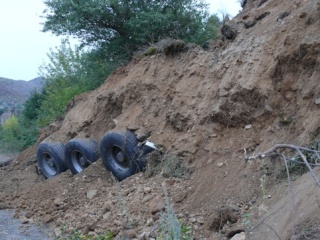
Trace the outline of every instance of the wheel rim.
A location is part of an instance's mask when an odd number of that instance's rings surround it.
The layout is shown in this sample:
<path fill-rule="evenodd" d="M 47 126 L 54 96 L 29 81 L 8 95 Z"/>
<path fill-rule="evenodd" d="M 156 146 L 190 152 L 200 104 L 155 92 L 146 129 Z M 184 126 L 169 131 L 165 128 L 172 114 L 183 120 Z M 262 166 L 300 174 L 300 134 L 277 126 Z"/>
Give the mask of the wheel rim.
<path fill-rule="evenodd" d="M 112 159 L 114 159 L 115 164 L 123 168 L 128 168 L 130 163 L 130 162 L 127 156 L 123 150 L 121 148 L 114 146 L 112 150 Z"/>
<path fill-rule="evenodd" d="M 44 171 L 49 174 L 49 175 L 54 176 L 57 174 L 57 166 L 55 162 L 53 157 L 49 154 L 47 153 L 43 153 L 41 157 L 41 159 Z"/>
<path fill-rule="evenodd" d="M 71 161 L 73 166 L 77 172 L 79 172 L 83 171 L 84 168 L 88 167 L 89 163 L 88 159 L 80 152 L 78 151 L 73 151 L 71 154 Z"/>

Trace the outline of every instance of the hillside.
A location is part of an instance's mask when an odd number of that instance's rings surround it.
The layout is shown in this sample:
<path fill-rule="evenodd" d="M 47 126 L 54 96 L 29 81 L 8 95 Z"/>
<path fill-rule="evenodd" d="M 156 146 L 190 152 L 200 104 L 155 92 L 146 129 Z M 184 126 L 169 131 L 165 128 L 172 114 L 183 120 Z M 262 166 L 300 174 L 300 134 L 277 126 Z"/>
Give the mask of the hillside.
<path fill-rule="evenodd" d="M 274 158 L 245 162 L 245 157 L 268 149 L 278 143 L 287 143 L 306 146 L 320 137 L 319 106 L 320 88 L 319 84 L 320 58 L 320 5 L 319 1 L 248 0 L 242 12 L 226 24 L 228 30 L 237 29 L 236 38 L 214 41 L 207 50 L 192 46 L 174 56 L 167 56 L 161 53 L 133 60 L 127 65 L 116 70 L 99 89 L 76 97 L 70 105 L 64 118 L 41 130 L 38 141 L 60 141 L 65 143 L 74 137 L 91 137 L 99 140 L 109 130 L 124 130 L 127 126 L 140 126 L 140 133 L 152 130 L 151 141 L 161 145 L 183 159 L 192 173 L 190 179 L 167 178 L 161 174 L 149 177 L 142 173 L 133 176 L 119 183 L 115 183 L 100 161 L 92 165 L 83 172 L 72 177 L 68 171 L 51 180 L 46 180 L 34 173 L 35 146 L 23 152 L 10 166 L 0 169 L 0 200 L 4 207 L 19 209 L 16 216 L 28 222 L 42 221 L 51 224 L 57 235 L 61 234 L 60 227 L 67 227 L 68 232 L 74 229 L 94 235 L 108 229 L 119 236 L 125 232 L 130 238 L 155 239 L 161 225 L 159 213 L 151 213 L 162 203 L 166 192 L 177 215 L 185 225 L 190 226 L 196 239 L 229 239 L 237 233 L 244 232 L 246 239 L 289 239 L 292 235 L 292 226 L 294 221 L 297 236 L 307 228 L 314 232 L 310 239 L 319 239 L 319 209 L 320 192 L 309 173 L 296 178 L 290 191 L 285 177 L 281 177 L 283 163 Z M 295 218 L 292 222 L 292 197 L 290 193 L 294 195 Z M 131 231 L 125 230 L 129 221 Z M 314 169 L 319 178 L 319 167 Z"/>
<path fill-rule="evenodd" d="M 30 92 L 35 89 L 39 90 L 42 86 L 41 79 L 40 77 L 33 79 L 29 81 L 18 80 L 14 80 L 0 77 L 0 105 L 4 106 L 10 106 L 14 102 L 18 103 L 22 103 L 30 96 Z"/>

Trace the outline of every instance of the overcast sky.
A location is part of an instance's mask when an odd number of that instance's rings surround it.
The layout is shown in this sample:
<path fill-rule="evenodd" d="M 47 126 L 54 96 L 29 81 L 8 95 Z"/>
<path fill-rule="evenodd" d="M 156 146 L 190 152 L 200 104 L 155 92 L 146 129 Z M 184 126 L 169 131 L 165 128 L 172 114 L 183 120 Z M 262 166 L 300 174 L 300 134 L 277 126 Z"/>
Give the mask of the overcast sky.
<path fill-rule="evenodd" d="M 61 39 L 49 33 L 45 33 L 41 32 L 42 27 L 40 23 L 44 21 L 40 17 L 44 9 L 43 0 L 1 0 L 0 3 L 0 71 L 0 77 L 8 78 L 16 80 L 31 80 L 38 76 L 38 68 L 44 61 L 48 61 L 46 55 L 50 49 L 60 45 Z M 210 5 L 210 12 L 219 14 L 222 12 L 226 12 L 233 16 L 237 15 L 237 14 L 241 8 L 238 0 L 207 0 Z"/>

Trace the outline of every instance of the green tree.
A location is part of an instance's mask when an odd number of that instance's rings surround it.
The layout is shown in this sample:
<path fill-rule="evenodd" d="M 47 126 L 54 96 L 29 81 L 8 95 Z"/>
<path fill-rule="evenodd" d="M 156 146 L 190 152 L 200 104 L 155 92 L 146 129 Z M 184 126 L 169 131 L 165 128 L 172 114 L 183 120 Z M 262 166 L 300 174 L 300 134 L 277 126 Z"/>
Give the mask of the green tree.
<path fill-rule="evenodd" d="M 132 54 L 135 50 L 152 42 L 156 42 L 164 38 L 178 38 L 189 42 L 193 42 L 201 44 L 205 43 L 210 35 L 207 31 L 213 31 L 205 26 L 209 17 L 207 10 L 207 4 L 200 0 L 135 0 L 62 0 L 58 1 L 54 0 L 45 0 L 46 9 L 44 13 L 45 22 L 44 23 L 43 31 L 50 31 L 57 35 L 72 35 L 76 37 L 85 45 L 103 46 L 107 49 L 110 60 L 119 55 L 126 56 Z"/>
<path fill-rule="evenodd" d="M 23 106 L 23 109 L 21 113 L 18 118 L 21 131 L 20 132 L 19 138 L 21 143 L 22 149 L 24 149 L 34 144 L 37 140 L 39 127 L 38 128 L 37 120 L 39 116 L 41 106 L 43 101 L 44 101 L 46 94 L 46 93 L 43 87 L 43 89 L 39 91 L 33 90 L 35 91 L 32 91 L 30 96 L 26 101 Z"/>
<path fill-rule="evenodd" d="M 73 49 L 68 41 L 64 41 L 58 49 L 52 50 L 48 55 L 50 61 L 46 64 L 43 64 L 40 69 L 42 77 L 45 79 L 45 84 L 43 88 L 45 93 L 39 109 L 37 113 L 37 122 L 40 127 L 46 126 L 48 124 L 58 116 L 63 116 L 66 107 L 69 101 L 75 96 L 79 94 L 96 88 L 101 85 L 116 66 L 112 63 L 110 64 L 106 59 L 102 52 L 92 49 L 86 52 L 83 48 L 75 47 Z"/>
<path fill-rule="evenodd" d="M 17 152 L 22 149 L 21 148 L 20 141 L 19 142 L 20 128 L 18 118 L 14 116 L 11 116 L 6 120 L 2 126 L 2 147 L 3 147 L 5 151 L 12 152 Z"/>

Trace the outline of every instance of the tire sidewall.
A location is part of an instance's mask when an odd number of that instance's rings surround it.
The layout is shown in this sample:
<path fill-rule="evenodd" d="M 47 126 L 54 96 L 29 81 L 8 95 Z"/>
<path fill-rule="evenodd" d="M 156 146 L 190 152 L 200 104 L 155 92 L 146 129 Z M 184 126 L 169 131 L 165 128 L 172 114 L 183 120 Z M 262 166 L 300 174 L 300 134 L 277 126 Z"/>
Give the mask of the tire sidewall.
<path fill-rule="evenodd" d="M 48 179 L 54 177 L 67 170 L 68 168 L 64 160 L 64 156 L 58 151 L 57 152 L 57 148 L 61 148 L 62 152 L 64 149 L 64 145 L 61 143 L 41 143 L 38 145 L 37 154 L 37 159 L 38 165 L 42 172 L 44 176 Z M 53 175 L 46 171 L 45 167 L 44 167 L 42 155 L 46 154 L 50 155 L 54 162 L 56 167 L 56 173 L 57 174 Z"/>
<path fill-rule="evenodd" d="M 74 175 L 80 172 L 75 168 L 75 167 L 72 162 L 72 154 L 75 150 L 79 152 L 88 160 L 89 164 L 91 164 L 96 161 L 97 161 L 99 157 L 98 150 L 98 145 L 96 141 L 92 139 L 72 139 L 66 144 L 65 153 L 66 162 L 70 170 L 73 175 Z M 95 151 L 91 151 L 93 150 L 89 148 L 91 147 L 95 149 Z"/>
<path fill-rule="evenodd" d="M 103 163 L 107 170 L 108 170 L 120 181 L 137 173 L 139 169 L 139 167 L 136 161 L 137 157 L 137 143 L 136 137 L 130 136 L 130 132 L 124 133 L 110 132 L 103 136 L 100 142 L 100 152 Z M 129 164 L 127 168 L 120 166 L 114 158 L 112 152 L 114 147 L 120 148 L 125 154 L 129 161 Z"/>

